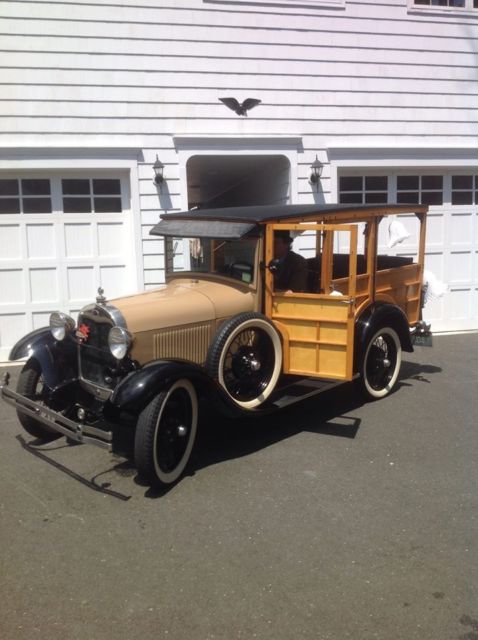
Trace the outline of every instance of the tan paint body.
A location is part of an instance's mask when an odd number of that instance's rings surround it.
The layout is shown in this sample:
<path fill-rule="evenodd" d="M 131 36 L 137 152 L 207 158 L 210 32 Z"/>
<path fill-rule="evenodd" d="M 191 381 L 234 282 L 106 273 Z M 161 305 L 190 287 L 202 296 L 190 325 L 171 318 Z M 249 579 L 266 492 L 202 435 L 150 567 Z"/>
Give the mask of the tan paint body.
<path fill-rule="evenodd" d="M 257 306 L 257 291 L 251 287 L 244 286 L 223 278 L 207 276 L 203 278 L 175 277 L 157 289 L 127 297 L 115 299 L 110 302 L 122 313 L 129 331 L 134 337 L 132 356 L 142 364 L 151 360 L 168 357 L 183 358 L 200 363 L 204 362 L 209 344 L 219 325 L 226 319 L 244 311 L 253 311 Z"/>

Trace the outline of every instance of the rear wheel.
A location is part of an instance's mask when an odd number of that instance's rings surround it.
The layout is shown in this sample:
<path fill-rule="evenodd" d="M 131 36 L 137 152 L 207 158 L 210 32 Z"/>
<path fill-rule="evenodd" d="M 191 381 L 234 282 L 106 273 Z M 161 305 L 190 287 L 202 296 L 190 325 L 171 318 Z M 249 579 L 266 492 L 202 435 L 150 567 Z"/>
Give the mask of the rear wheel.
<path fill-rule="evenodd" d="M 198 411 L 198 403 L 196 391 L 192 383 L 184 378 L 175 382 L 156 396 L 142 412 L 139 417 L 136 429 L 134 454 L 136 467 L 141 475 L 152 485 L 165 487 L 174 484 L 182 475 L 189 461 L 197 431 Z"/>
<path fill-rule="evenodd" d="M 44 383 L 41 368 L 36 359 L 30 358 L 21 371 L 17 385 L 17 392 L 22 395 L 35 401 L 40 404 L 47 404 L 48 394 L 48 389 Z M 24 429 L 31 435 L 46 442 L 54 440 L 62 436 L 59 433 L 31 417 L 17 411 L 18 418 Z"/>
<path fill-rule="evenodd" d="M 391 392 L 397 380 L 399 374 L 401 363 L 401 345 L 399 337 L 395 330 L 390 327 L 384 327 L 377 330 L 367 343 L 362 364 L 360 382 L 362 391 L 367 399 L 372 400 L 383 398 Z"/>

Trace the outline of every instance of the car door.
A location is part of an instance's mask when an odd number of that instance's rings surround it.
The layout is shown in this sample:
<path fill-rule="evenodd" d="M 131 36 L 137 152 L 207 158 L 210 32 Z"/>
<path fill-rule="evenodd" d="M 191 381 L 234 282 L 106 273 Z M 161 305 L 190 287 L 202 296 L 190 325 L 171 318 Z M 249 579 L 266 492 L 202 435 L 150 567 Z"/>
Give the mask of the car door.
<path fill-rule="evenodd" d="M 265 271 L 265 311 L 281 334 L 283 343 L 283 371 L 288 374 L 303 375 L 336 380 L 351 380 L 353 376 L 354 325 L 357 270 L 357 224 L 269 224 L 266 230 L 266 265 L 270 266 Z M 307 292 L 275 291 L 274 286 L 274 276 L 272 272 L 274 255 L 274 234 L 278 231 L 315 235 L 315 255 L 307 259 L 308 283 Z M 338 248 L 338 235 L 342 245 Z M 348 238 L 348 243 L 344 246 L 344 238 Z M 334 254 L 334 235 L 336 252 Z"/>

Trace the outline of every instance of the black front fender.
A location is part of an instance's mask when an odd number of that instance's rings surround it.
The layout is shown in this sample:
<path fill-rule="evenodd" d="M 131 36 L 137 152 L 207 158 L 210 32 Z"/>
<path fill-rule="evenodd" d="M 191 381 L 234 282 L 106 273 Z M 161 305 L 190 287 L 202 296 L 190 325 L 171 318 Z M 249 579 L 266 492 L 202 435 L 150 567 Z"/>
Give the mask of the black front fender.
<path fill-rule="evenodd" d="M 138 414 L 160 391 L 181 378 L 187 378 L 200 390 L 209 390 L 214 387 L 214 383 L 201 366 L 187 361 L 171 360 L 161 360 L 147 363 L 142 368 L 127 375 L 117 386 L 109 399 L 109 403 L 117 410 Z"/>
<path fill-rule="evenodd" d="M 410 330 L 407 317 L 403 311 L 398 307 L 389 303 L 377 302 L 372 304 L 361 314 L 356 322 L 355 331 L 355 370 L 359 370 L 362 355 L 369 340 L 378 328 L 387 326 L 394 329 L 397 333 L 400 339 L 402 349 L 407 352 L 413 352 L 413 346 L 411 341 Z"/>
<path fill-rule="evenodd" d="M 76 343 L 68 337 L 60 343 L 54 339 L 49 328 L 45 327 L 31 332 L 19 340 L 13 347 L 9 355 L 9 360 L 14 361 L 25 357 L 36 359 L 40 365 L 45 384 L 51 389 L 55 388 L 65 380 L 77 377 L 76 348 Z"/>

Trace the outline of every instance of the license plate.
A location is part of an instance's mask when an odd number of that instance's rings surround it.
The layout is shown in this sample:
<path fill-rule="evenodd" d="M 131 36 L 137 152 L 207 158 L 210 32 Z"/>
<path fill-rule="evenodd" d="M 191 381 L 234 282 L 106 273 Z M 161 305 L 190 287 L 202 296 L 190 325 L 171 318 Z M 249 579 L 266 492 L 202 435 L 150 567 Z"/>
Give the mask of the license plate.
<path fill-rule="evenodd" d="M 432 347 L 433 345 L 432 335 L 431 333 L 429 334 L 420 334 L 413 336 L 413 338 L 412 342 L 415 346 L 419 346 Z"/>

